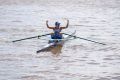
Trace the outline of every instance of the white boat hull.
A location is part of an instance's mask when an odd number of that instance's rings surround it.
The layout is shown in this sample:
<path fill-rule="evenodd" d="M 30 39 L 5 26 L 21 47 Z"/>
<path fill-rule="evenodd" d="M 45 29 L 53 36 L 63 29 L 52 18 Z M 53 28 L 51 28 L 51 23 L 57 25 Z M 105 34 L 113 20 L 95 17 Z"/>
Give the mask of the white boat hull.
<path fill-rule="evenodd" d="M 51 53 L 55 53 L 53 51 L 56 50 L 55 52 L 58 53 L 56 51 L 60 52 L 58 50 L 61 50 L 64 44 L 64 41 L 57 41 L 59 42 L 54 41 L 54 42 L 48 44 L 42 48 L 42 49 L 37 51 L 37 53 L 42 52 L 51 51 L 53 52 Z"/>
<path fill-rule="evenodd" d="M 64 39 L 53 39 L 49 40 L 48 44 L 42 48 L 42 49 L 37 51 L 37 53 L 43 52 L 50 51 L 55 54 L 56 53 L 60 53 L 63 46 L 65 42 L 66 42 L 72 37 L 70 36 L 66 36 L 68 37 L 64 37 Z M 74 35 L 76 31 L 75 32 L 70 35 Z"/>

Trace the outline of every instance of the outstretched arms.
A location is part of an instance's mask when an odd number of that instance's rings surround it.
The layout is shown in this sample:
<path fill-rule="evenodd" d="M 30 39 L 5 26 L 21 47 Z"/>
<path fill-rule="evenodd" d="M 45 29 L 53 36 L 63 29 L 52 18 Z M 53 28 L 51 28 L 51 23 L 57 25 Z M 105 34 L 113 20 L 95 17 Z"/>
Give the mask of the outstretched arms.
<path fill-rule="evenodd" d="M 48 23 L 48 19 L 46 22 L 47 27 L 50 29 L 55 29 L 53 27 L 49 27 Z"/>
<path fill-rule="evenodd" d="M 67 20 L 67 24 L 66 27 L 60 27 L 60 29 L 64 29 L 68 28 L 69 22 L 69 20 Z M 47 28 L 52 29 L 54 29 L 54 27 L 50 27 L 48 24 L 48 19 L 46 22 Z"/>
<path fill-rule="evenodd" d="M 67 20 L 67 23 L 66 27 L 61 27 L 61 29 L 63 29 L 68 28 L 69 22 L 69 20 Z"/>

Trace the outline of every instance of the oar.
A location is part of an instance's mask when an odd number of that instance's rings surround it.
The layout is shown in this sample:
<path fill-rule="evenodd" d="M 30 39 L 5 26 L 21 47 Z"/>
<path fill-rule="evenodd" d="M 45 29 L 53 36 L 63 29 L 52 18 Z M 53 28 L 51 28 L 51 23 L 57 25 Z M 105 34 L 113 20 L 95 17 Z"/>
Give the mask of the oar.
<path fill-rule="evenodd" d="M 92 42 L 104 45 L 106 45 L 106 44 L 95 41 L 83 38 L 71 35 L 64 33 L 62 34 L 68 35 L 72 37 L 81 39 Z"/>
<path fill-rule="evenodd" d="M 34 38 L 38 38 L 44 36 L 50 35 L 50 33 L 48 34 L 41 35 L 30 37 L 21 39 L 12 41 L 13 42 L 15 42 L 25 40 Z"/>
<path fill-rule="evenodd" d="M 39 35 L 38 34 L 38 38 L 49 35 L 51 35 L 51 33 L 47 33 L 49 34 Z"/>

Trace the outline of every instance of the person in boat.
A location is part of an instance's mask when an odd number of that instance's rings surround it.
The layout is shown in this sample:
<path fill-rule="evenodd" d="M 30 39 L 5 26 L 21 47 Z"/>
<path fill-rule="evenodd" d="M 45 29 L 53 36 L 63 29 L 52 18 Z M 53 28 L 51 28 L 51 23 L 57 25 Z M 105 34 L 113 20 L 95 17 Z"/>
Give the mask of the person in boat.
<path fill-rule="evenodd" d="M 55 22 L 55 27 L 51 27 L 48 25 L 48 21 L 47 19 L 46 24 L 49 29 L 53 29 L 53 32 L 55 32 L 51 34 L 51 38 L 54 39 L 63 39 L 63 37 L 61 33 L 59 33 L 63 30 L 61 29 L 65 29 L 68 28 L 69 22 L 69 20 L 67 20 L 67 25 L 64 27 L 60 27 L 60 23 L 59 22 Z"/>

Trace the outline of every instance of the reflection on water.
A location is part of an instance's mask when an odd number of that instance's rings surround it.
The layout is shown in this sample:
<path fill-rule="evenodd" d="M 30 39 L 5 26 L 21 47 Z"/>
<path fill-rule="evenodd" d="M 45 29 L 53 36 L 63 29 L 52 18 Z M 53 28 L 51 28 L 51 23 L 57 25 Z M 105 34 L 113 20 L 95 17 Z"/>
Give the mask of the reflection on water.
<path fill-rule="evenodd" d="M 51 49 L 51 52 L 54 54 L 59 55 L 60 54 L 62 49 L 62 45 L 57 45 L 55 48 Z"/>
<path fill-rule="evenodd" d="M 50 52 L 55 55 L 58 56 L 61 52 L 63 46 L 61 45 L 56 45 L 54 46 L 50 46 L 46 48 L 44 48 L 40 50 L 37 51 L 37 53 L 48 52 Z"/>

